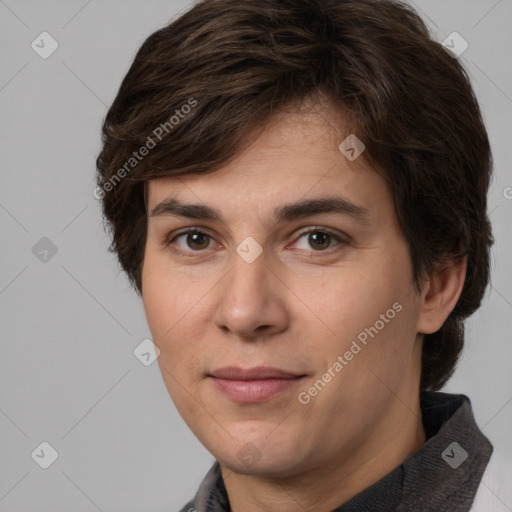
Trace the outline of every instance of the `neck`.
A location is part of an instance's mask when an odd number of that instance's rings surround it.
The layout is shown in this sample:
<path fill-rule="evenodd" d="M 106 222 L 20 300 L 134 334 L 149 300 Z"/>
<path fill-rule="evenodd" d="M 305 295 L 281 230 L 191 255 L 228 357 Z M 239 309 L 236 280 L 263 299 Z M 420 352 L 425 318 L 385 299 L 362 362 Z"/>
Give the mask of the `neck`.
<path fill-rule="evenodd" d="M 278 510 L 282 512 L 295 512 L 299 509 L 308 512 L 330 512 L 379 480 L 396 468 L 425 443 L 425 438 L 418 393 L 406 401 L 393 397 L 389 411 L 379 424 L 357 449 L 343 450 L 335 455 L 321 467 L 312 468 L 307 471 L 284 478 L 273 478 L 269 476 L 239 474 L 232 472 L 220 463 L 232 512 L 268 512 Z"/>

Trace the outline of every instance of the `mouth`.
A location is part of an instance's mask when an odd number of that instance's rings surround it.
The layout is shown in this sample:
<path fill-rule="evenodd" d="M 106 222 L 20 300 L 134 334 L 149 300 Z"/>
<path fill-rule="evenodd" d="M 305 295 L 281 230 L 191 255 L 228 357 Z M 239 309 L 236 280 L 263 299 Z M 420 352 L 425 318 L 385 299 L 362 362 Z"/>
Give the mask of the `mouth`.
<path fill-rule="evenodd" d="M 298 374 L 275 368 L 267 367 L 258 367 L 247 369 L 243 369 L 235 367 L 225 367 L 212 372 L 207 376 L 216 389 L 233 400 L 241 403 L 262 402 L 294 386 L 306 376 L 305 374 Z"/>

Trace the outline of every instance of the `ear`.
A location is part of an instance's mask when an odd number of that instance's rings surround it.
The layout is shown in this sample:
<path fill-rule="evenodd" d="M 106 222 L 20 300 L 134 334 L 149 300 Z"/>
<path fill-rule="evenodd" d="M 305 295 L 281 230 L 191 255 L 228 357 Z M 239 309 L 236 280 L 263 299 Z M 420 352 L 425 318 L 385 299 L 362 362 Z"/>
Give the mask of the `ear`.
<path fill-rule="evenodd" d="M 429 280 L 425 281 L 422 290 L 420 308 L 417 325 L 417 333 L 430 334 L 439 330 L 455 306 L 459 298 L 462 291 L 465 279 L 467 266 L 467 255 L 462 258 L 437 266 Z"/>

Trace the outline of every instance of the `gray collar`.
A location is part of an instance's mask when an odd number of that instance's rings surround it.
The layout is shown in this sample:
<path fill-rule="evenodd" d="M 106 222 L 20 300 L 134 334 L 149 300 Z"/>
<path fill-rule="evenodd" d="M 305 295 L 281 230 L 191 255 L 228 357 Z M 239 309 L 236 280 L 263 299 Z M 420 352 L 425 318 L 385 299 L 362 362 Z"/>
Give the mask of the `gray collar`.
<path fill-rule="evenodd" d="M 449 510 L 453 512 L 466 512 L 470 509 L 483 474 L 493 451 L 492 445 L 476 425 L 469 398 L 464 395 L 458 395 L 436 392 L 426 392 L 421 395 L 421 406 L 427 442 L 398 467 L 380 480 L 337 508 L 332 512 L 436 512 L 440 510 Z M 222 477 L 219 463 L 215 462 L 202 482 L 195 496 L 180 512 L 231 512 L 227 494 Z"/>

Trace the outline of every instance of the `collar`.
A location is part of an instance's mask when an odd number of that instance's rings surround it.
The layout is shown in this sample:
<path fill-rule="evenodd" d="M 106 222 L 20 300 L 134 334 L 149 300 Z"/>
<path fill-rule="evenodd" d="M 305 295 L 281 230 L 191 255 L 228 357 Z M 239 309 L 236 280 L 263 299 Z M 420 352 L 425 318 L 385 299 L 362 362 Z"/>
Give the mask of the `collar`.
<path fill-rule="evenodd" d="M 423 392 L 420 398 L 424 428 L 427 440 L 423 446 L 387 475 L 380 480 L 337 508 L 332 512 L 388 512 L 392 510 L 399 512 L 436 512 L 440 510 L 449 510 L 453 512 L 467 512 L 471 507 L 478 487 L 493 450 L 491 443 L 479 429 L 476 423 L 469 398 L 464 395 L 457 395 L 438 392 Z M 224 484 L 219 463 L 216 461 L 202 482 L 193 500 L 186 505 L 180 512 L 231 512 L 228 497 Z"/>

